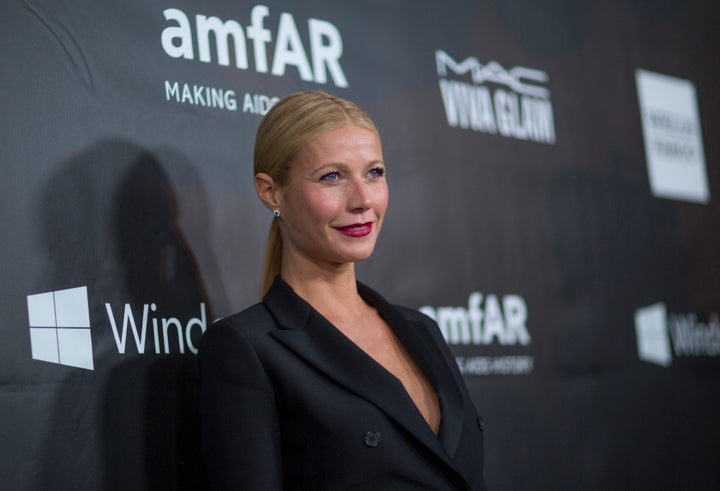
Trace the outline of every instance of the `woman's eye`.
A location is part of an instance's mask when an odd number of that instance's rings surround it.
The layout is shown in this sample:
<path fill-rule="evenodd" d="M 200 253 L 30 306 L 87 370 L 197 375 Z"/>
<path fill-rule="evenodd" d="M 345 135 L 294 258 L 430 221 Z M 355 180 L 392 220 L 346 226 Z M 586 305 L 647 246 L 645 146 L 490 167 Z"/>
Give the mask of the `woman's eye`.
<path fill-rule="evenodd" d="M 337 180 L 339 176 L 339 172 L 331 172 L 321 176 L 320 180 L 325 181 Z"/>
<path fill-rule="evenodd" d="M 383 168 L 378 167 L 373 169 L 369 171 L 369 175 L 374 178 L 378 178 L 383 176 L 385 173 L 385 169 Z"/>

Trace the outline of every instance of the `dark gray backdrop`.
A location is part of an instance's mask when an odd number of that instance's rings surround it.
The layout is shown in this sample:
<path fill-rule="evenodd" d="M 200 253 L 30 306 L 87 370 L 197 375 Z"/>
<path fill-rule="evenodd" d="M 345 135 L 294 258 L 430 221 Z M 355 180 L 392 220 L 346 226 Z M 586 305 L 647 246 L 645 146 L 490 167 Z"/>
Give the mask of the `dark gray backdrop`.
<path fill-rule="evenodd" d="M 531 370 L 518 374 L 467 374 L 467 382 L 486 425 L 486 478 L 490 489 L 716 489 L 720 486 L 719 353 L 677 357 L 667 368 L 638 359 L 633 313 L 641 307 L 664 301 L 669 315 L 688 314 L 711 326 L 720 306 L 718 131 L 720 127 L 719 10 L 711 1 L 459 1 L 267 2 L 268 58 L 271 67 L 282 12 L 290 14 L 309 58 L 308 18 L 330 22 L 343 38 L 340 62 L 348 86 L 303 80 L 295 67 L 288 66 L 284 76 L 258 72 L 251 39 L 247 39 L 248 69 L 239 68 L 219 65 L 211 36 L 211 63 L 199 62 L 195 15 L 237 21 L 245 33 L 251 23 L 252 1 L 93 2 L 1 1 L 0 170 L 2 284 L 0 318 L 0 472 L 4 489 L 194 489 L 201 486 L 196 441 L 194 356 L 171 343 L 170 353 L 155 354 L 149 330 L 145 353 L 139 353 L 129 332 L 125 353 L 119 354 L 104 304 L 110 304 L 118 319 L 126 304 L 140 317 L 144 305 L 156 304 L 155 319 L 175 317 L 185 324 L 206 306 L 208 320 L 237 311 L 256 301 L 264 242 L 271 216 L 257 201 L 252 186 L 252 144 L 260 115 L 243 110 L 244 94 L 280 97 L 297 90 L 323 89 L 358 102 L 375 118 L 383 136 L 391 194 L 389 214 L 374 258 L 358 266 L 359 276 L 394 302 L 416 307 L 467 306 L 470 294 L 517 295 L 525 301 L 530 344 L 451 346 L 460 357 L 492 360 L 511 355 L 533 359 Z M 459 62 L 467 58 L 544 71 L 553 111 L 555 143 L 547 144 L 449 126 L 438 83 L 435 51 L 443 50 Z M 696 87 L 711 200 L 706 205 L 653 197 L 649 184 L 635 81 L 637 68 L 690 80 Z M 94 361 L 93 371 L 31 359 L 27 295 L 87 285 Z M 167 99 L 166 82 L 235 91 L 235 111 Z M 194 60 L 170 57 L 162 48 L 162 31 L 179 24 L 162 16 L 169 7 L 185 12 L 193 29 Z M 469 74 L 451 74 L 450 79 L 471 83 Z M 508 86 L 484 81 L 490 91 Z"/>

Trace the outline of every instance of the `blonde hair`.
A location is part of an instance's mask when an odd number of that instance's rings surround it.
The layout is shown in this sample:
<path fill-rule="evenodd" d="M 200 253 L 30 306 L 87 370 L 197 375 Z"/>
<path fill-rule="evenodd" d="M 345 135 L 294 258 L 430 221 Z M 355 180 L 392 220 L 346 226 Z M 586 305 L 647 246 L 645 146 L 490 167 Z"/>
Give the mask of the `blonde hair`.
<path fill-rule="evenodd" d="M 370 130 L 380 139 L 379 132 L 370 117 L 357 105 L 349 101 L 322 91 L 293 93 L 277 102 L 263 118 L 258 128 L 254 151 L 254 175 L 262 172 L 268 174 L 280 187 L 287 184 L 291 163 L 306 144 L 328 132 L 346 125 L 354 125 Z M 283 244 L 278 219 L 274 219 L 271 225 L 267 243 L 260 292 L 261 299 L 270 287 L 276 275 L 280 274 L 282 267 Z"/>

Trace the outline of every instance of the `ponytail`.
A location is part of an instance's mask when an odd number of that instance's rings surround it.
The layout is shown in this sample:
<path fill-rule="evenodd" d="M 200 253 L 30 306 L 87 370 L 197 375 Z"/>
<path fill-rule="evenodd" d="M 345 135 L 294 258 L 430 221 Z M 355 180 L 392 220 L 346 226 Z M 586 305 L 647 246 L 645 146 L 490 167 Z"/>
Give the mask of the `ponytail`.
<path fill-rule="evenodd" d="M 268 237 L 261 281 L 260 294 L 261 300 L 272 285 L 275 277 L 281 273 L 282 265 L 283 244 L 277 217 L 272 221 Z"/>

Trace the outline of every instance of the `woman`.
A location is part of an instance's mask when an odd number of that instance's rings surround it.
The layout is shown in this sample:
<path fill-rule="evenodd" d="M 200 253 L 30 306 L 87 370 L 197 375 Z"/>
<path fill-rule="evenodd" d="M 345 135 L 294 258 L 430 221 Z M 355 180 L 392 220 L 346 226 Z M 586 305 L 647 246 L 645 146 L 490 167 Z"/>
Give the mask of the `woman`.
<path fill-rule="evenodd" d="M 268 243 L 259 304 L 213 324 L 204 336 L 200 352 L 202 392 L 201 403 L 204 460 L 211 485 L 218 489 L 253 490 L 298 489 L 329 490 L 356 489 L 391 490 L 484 489 L 482 426 L 452 356 L 432 320 L 415 311 L 390 304 L 374 291 L 355 280 L 354 264 L 371 256 L 389 200 L 379 133 L 371 120 L 357 105 L 322 92 L 295 93 L 278 102 L 265 116 L 258 129 L 254 159 L 255 185 L 259 198 L 274 215 Z"/>

